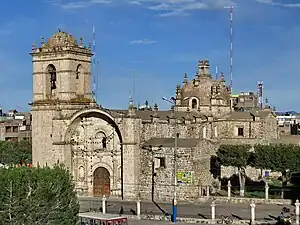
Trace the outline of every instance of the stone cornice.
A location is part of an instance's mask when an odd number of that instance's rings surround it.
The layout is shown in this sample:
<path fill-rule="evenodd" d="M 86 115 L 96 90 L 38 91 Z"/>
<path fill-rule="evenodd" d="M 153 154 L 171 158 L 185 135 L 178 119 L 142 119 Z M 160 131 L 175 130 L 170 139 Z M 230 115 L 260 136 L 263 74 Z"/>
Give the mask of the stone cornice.
<path fill-rule="evenodd" d="M 87 108 L 91 107 L 91 104 L 95 104 L 95 101 L 93 100 L 85 101 L 79 102 L 81 101 L 65 101 L 59 100 L 61 101 L 48 100 L 44 100 L 46 101 L 39 101 L 31 103 L 32 108 L 31 111 L 42 111 L 51 109 L 54 110 L 60 110 L 62 109 L 57 107 L 62 106 L 62 107 L 70 105 L 68 106 L 74 106 L 67 109 L 68 110 L 79 110 L 85 107 Z M 76 107 L 77 106 L 79 107 Z"/>
<path fill-rule="evenodd" d="M 60 58 L 58 58 L 52 57 L 54 58 L 42 59 L 36 59 L 32 60 L 33 64 L 35 62 L 40 62 L 55 61 L 70 60 L 74 61 L 83 62 L 91 63 L 91 60 L 86 60 L 73 58 L 69 57 L 63 58 L 64 57 Z"/>
<path fill-rule="evenodd" d="M 88 56 L 90 57 L 93 56 L 93 55 L 89 49 L 74 47 L 72 49 L 68 47 L 69 48 L 39 48 L 33 49 L 31 53 L 30 54 L 31 56 L 35 56 L 59 54 L 72 54 Z"/>

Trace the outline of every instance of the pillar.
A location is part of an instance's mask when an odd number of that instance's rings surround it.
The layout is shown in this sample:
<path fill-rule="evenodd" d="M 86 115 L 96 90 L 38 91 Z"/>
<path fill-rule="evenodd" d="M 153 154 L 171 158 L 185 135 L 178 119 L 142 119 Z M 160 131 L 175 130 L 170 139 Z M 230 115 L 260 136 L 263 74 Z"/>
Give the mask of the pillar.
<path fill-rule="evenodd" d="M 206 197 L 209 198 L 210 196 L 210 186 L 206 186 Z"/>
<path fill-rule="evenodd" d="M 141 210 L 141 203 L 139 199 L 137 202 L 136 211 L 137 209 L 137 216 L 140 216 Z"/>
<path fill-rule="evenodd" d="M 253 224 L 254 224 L 255 220 L 255 208 L 256 206 L 253 200 L 252 199 L 250 206 L 250 211 L 251 211 L 250 215 L 251 213 L 250 218 L 251 216 L 250 223 Z"/>
<path fill-rule="evenodd" d="M 231 197 L 231 183 L 229 179 L 228 181 L 228 199 L 232 198 Z"/>
<path fill-rule="evenodd" d="M 299 215 L 300 209 L 299 211 L 300 204 L 298 199 L 297 199 L 295 204 L 296 208 L 295 210 L 296 218 L 296 224 L 299 224 Z"/>
<path fill-rule="evenodd" d="M 215 200 L 213 200 L 211 206 L 211 218 L 214 222 L 216 213 L 215 211 L 216 203 L 215 205 Z"/>
<path fill-rule="evenodd" d="M 265 200 L 268 200 L 269 198 L 269 187 L 268 182 L 266 182 L 265 187 Z"/>
<path fill-rule="evenodd" d="M 106 199 L 105 194 L 102 199 L 102 213 L 105 214 L 106 212 Z"/>

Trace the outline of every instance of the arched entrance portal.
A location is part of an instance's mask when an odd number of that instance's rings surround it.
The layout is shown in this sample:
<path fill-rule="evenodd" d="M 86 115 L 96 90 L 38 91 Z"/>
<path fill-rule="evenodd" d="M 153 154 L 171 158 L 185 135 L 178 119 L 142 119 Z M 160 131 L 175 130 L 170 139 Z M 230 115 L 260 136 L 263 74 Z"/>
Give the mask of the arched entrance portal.
<path fill-rule="evenodd" d="M 110 176 L 109 172 L 106 168 L 102 167 L 98 167 L 94 172 L 93 177 L 94 177 L 93 184 L 93 195 L 97 197 L 108 196 L 110 195 Z"/>

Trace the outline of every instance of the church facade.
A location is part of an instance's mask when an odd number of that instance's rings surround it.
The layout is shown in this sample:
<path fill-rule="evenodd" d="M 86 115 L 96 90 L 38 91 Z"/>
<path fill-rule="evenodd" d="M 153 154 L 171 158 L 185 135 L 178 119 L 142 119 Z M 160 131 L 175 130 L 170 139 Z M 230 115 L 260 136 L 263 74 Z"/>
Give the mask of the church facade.
<path fill-rule="evenodd" d="M 197 199 L 209 191 L 215 180 L 211 170 L 211 158 L 221 143 L 265 143 L 278 138 L 276 118 L 271 111 L 256 110 L 247 112 L 234 112 L 230 100 L 230 88 L 226 86 L 224 75 L 217 79 L 213 79 L 211 75 L 208 60 L 200 60 L 198 66 L 195 77 L 190 81 L 185 74 L 182 84 L 177 86 L 175 98 L 171 100 L 172 106 L 169 111 L 161 111 L 156 104 L 152 107 L 148 106 L 142 109 L 137 109 L 131 100 L 128 109 L 112 110 L 103 108 L 94 101 L 91 90 L 91 59 L 92 55 L 90 47 L 84 47 L 82 39 L 78 42 L 74 37 L 67 33 L 58 31 L 46 41 L 42 40 L 40 46 L 32 45 L 33 79 L 32 125 L 32 138 L 33 164 L 42 166 L 46 165 L 51 166 L 62 162 L 70 171 L 73 177 L 78 194 L 82 196 L 119 196 L 125 199 L 136 199 L 171 200 L 176 189 L 178 199 Z"/>

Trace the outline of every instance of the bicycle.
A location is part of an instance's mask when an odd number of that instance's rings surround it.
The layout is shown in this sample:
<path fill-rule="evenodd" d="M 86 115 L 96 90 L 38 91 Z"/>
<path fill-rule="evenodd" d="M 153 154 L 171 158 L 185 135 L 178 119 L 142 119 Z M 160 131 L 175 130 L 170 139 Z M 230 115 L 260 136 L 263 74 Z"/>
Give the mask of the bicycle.
<path fill-rule="evenodd" d="M 228 216 L 223 216 L 222 214 L 221 219 L 217 219 L 217 224 L 232 224 L 233 223 L 233 219 L 232 219 Z"/>

